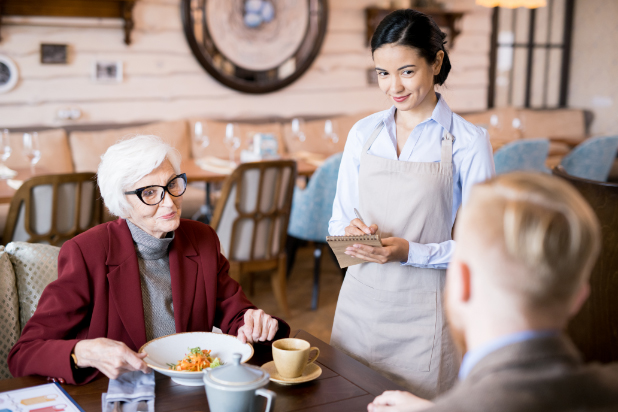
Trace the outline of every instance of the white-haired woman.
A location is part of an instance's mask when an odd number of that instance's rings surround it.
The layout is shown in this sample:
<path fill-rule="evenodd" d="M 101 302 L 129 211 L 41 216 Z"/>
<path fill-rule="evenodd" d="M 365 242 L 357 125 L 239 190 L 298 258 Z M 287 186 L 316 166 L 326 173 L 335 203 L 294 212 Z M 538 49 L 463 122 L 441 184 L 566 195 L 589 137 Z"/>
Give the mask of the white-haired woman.
<path fill-rule="evenodd" d="M 263 342 L 289 336 L 289 325 L 268 315 L 251 304 L 237 283 L 228 276 L 229 263 L 221 253 L 219 242 L 214 230 L 205 224 L 180 218 L 183 194 L 186 188 L 186 176 L 180 171 L 180 154 L 156 136 L 141 135 L 115 144 L 104 153 L 98 172 L 98 182 L 105 205 L 119 220 L 102 224 L 66 242 L 59 253 L 58 278 L 44 290 L 35 313 L 26 325 L 20 338 L 9 354 L 8 363 L 13 376 L 38 375 L 60 378 L 68 383 L 77 384 L 90 382 L 100 371 L 112 379 L 127 371 L 148 371 L 143 355 L 135 352 L 149 340 L 172 333 L 190 331 L 211 331 L 214 325 L 244 341 Z"/>

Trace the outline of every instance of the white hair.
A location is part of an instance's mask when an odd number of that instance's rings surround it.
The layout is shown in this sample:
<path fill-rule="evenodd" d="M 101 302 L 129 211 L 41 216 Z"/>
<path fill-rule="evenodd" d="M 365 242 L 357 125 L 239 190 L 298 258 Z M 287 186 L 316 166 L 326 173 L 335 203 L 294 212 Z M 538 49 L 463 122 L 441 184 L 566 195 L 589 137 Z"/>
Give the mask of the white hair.
<path fill-rule="evenodd" d="M 165 160 L 169 160 L 176 174 L 180 174 L 181 155 L 177 150 L 155 135 L 139 135 L 124 139 L 109 147 L 101 159 L 98 169 L 97 180 L 105 205 L 113 215 L 125 218 L 130 215 L 131 206 L 126 198 L 124 192 L 130 189 L 134 184 L 160 166 Z"/>

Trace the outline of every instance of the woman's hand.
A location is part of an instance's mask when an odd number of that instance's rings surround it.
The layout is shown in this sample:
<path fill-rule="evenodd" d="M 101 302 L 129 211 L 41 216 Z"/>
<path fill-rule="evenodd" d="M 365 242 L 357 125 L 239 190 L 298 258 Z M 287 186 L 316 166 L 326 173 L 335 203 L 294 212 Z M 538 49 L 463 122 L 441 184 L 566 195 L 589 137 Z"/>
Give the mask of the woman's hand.
<path fill-rule="evenodd" d="M 77 359 L 77 366 L 81 368 L 86 367 L 94 367 L 111 379 L 116 379 L 124 373 L 134 371 L 141 371 L 148 374 L 151 370 L 143 360 L 147 355 L 146 353 L 136 353 L 129 348 L 122 342 L 104 338 L 78 341 L 74 349 L 74 353 Z"/>
<path fill-rule="evenodd" d="M 357 218 L 351 221 L 349 226 L 345 228 L 345 236 L 352 236 L 371 235 L 376 233 L 378 229 L 377 225 L 373 224 L 370 226 L 366 226 L 364 222 Z"/>
<path fill-rule="evenodd" d="M 370 262 L 382 264 L 389 262 L 408 262 L 409 242 L 403 238 L 390 237 L 388 238 L 381 239 L 383 247 L 375 247 L 359 244 L 355 244 L 346 249 L 345 254 Z"/>
<path fill-rule="evenodd" d="M 243 343 L 253 343 L 259 341 L 269 341 L 273 339 L 278 329 L 278 321 L 260 309 L 256 310 L 250 309 L 245 312 L 244 319 L 245 322 L 243 326 L 238 329 L 238 339 Z"/>
<path fill-rule="evenodd" d="M 411 412 L 424 410 L 434 405 L 433 403 L 427 400 L 418 397 L 408 392 L 398 391 L 387 391 L 375 398 L 373 402 L 368 405 L 368 412 Z"/>

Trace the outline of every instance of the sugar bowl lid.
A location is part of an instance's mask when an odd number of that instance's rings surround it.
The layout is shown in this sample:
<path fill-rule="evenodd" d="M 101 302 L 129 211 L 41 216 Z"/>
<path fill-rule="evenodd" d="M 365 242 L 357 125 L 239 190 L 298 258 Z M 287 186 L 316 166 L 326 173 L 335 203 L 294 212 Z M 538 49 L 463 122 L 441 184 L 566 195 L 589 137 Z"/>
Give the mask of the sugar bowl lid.
<path fill-rule="evenodd" d="M 232 355 L 232 362 L 228 365 L 223 366 L 210 370 L 204 377 L 205 383 L 214 383 L 220 386 L 230 387 L 230 389 L 237 388 L 241 388 L 249 389 L 249 387 L 257 387 L 262 386 L 270 380 L 270 375 L 266 372 L 259 368 L 241 363 L 242 354 L 236 353 Z"/>

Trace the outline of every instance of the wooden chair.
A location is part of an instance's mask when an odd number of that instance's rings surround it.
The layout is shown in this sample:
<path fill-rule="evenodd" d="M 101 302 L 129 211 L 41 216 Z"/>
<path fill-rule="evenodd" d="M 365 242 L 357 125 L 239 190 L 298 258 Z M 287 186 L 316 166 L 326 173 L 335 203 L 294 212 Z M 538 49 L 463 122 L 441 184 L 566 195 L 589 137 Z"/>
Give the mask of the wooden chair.
<path fill-rule="evenodd" d="M 285 248 L 289 218 L 297 170 L 295 161 L 268 161 L 242 164 L 224 181 L 221 197 L 217 203 L 211 224 L 218 234 L 223 249 L 230 263 L 230 276 L 238 282 L 244 274 L 272 270 L 271 281 L 276 300 L 285 315 L 289 315 L 286 293 L 286 259 Z"/>
<path fill-rule="evenodd" d="M 14 241 L 36 243 L 45 243 L 57 246 L 61 245 L 67 240 L 101 223 L 102 219 L 103 205 L 94 173 L 75 173 L 37 176 L 25 181 L 17 191 L 11 202 L 3 238 L 4 245 Z"/>
<path fill-rule="evenodd" d="M 589 203 L 595 212 L 601 224 L 602 234 L 602 251 L 591 274 L 590 282 L 591 294 L 579 313 L 572 319 L 568 326 L 568 333 L 587 361 L 612 362 L 618 361 L 618 239 L 616 235 L 618 228 L 618 184 L 582 179 L 568 174 L 561 165 L 553 169 L 553 174 L 566 180 L 578 190 Z"/>

